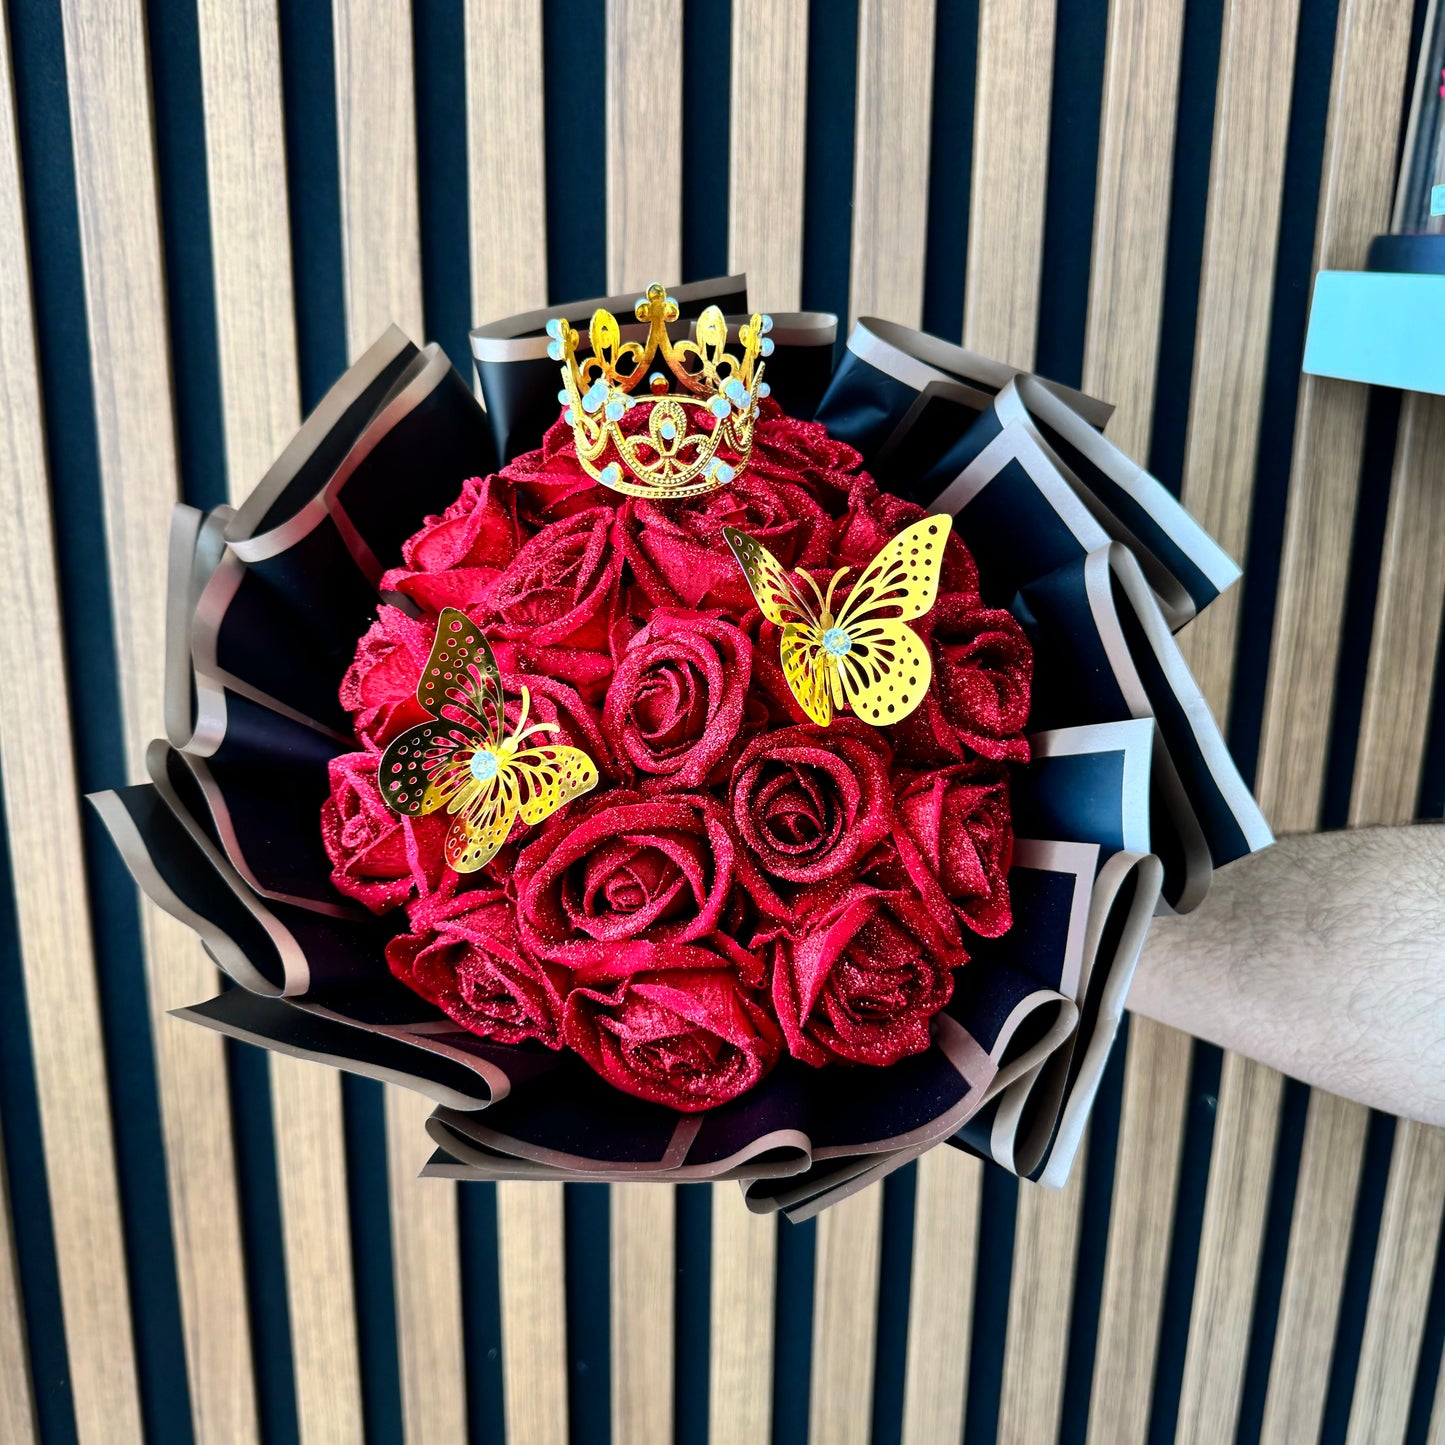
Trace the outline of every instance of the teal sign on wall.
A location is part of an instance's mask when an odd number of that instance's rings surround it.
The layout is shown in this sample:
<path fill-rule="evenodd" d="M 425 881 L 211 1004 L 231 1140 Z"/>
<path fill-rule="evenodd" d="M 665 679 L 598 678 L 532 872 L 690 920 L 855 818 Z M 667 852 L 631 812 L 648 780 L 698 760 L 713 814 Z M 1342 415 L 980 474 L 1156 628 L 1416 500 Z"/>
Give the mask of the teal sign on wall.
<path fill-rule="evenodd" d="M 1351 272 L 1321 271 L 1316 279 L 1303 366 L 1308 373 L 1422 392 L 1445 393 L 1445 276 L 1419 273 Z"/>

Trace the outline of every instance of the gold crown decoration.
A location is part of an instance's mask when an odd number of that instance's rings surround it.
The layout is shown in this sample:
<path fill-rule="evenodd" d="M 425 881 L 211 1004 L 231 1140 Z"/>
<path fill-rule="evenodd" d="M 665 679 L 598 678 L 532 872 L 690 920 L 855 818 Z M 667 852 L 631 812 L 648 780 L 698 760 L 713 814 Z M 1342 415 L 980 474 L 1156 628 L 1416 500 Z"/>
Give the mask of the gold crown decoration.
<path fill-rule="evenodd" d="M 564 419 L 573 427 L 577 456 L 585 472 L 604 485 L 633 496 L 670 500 L 705 493 L 729 484 L 747 467 L 760 400 L 769 394 L 760 359 L 773 352 L 771 317 L 756 313 L 738 329 L 741 357 L 727 352 L 728 326 L 718 306 L 707 307 L 696 320 L 696 340 L 671 341 L 666 325 L 679 317 L 678 304 L 655 282 L 635 305 L 636 319 L 649 325 L 645 342 L 623 342 L 618 322 L 605 308 L 595 311 L 589 329 L 592 355 L 577 359 L 578 334 L 563 317 L 547 322 L 549 356 L 562 363 Z M 639 403 L 651 406 L 645 427 L 623 427 L 623 416 Z M 668 376 L 651 368 L 659 355 L 684 392 L 671 391 Z M 646 377 L 651 403 L 632 395 Z"/>

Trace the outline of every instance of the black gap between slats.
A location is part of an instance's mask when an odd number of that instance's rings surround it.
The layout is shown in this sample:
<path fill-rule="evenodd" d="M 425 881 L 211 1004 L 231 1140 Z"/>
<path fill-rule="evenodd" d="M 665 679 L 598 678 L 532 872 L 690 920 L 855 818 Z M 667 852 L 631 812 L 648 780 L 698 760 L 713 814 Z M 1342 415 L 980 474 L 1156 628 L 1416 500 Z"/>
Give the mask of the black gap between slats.
<path fill-rule="evenodd" d="M 470 383 L 473 373 L 468 333 L 474 323 L 493 318 L 473 318 L 470 276 L 465 17 L 461 7 L 417 6 L 413 11 L 420 245 L 425 336 L 416 341 L 439 341 L 457 372 Z M 473 1445 L 500 1445 L 505 1438 L 496 1187 L 493 1183 L 474 1181 L 457 1184 L 461 1299 L 468 1436 Z"/>
<path fill-rule="evenodd" d="M 292 262 L 303 408 L 312 409 L 346 367 L 347 350 L 333 35 L 329 7 L 286 5 L 279 10 Z M 342 1106 L 347 1172 L 347 1192 L 363 1414 L 367 1437 L 373 1444 L 401 1439 L 402 1415 L 382 1085 L 343 1073 Z"/>
<path fill-rule="evenodd" d="M 343 255 L 333 39 L 329 8 L 324 6 L 281 5 L 279 12 L 290 237 L 302 405 L 309 414 L 347 365 Z"/>
<path fill-rule="evenodd" d="M 858 0 L 809 0 L 805 159 L 802 299 L 803 309 L 836 313 L 839 318 L 838 353 L 846 343 L 851 265 L 851 231 L 858 38 Z"/>
<path fill-rule="evenodd" d="M 776 1282 L 772 1392 L 772 1445 L 807 1445 L 811 1389 L 813 1297 L 816 1268 L 817 1223 L 814 1218 L 795 1225 L 780 1216 L 777 1221 Z"/>
<path fill-rule="evenodd" d="M 470 383 L 472 368 L 468 331 L 475 322 L 471 315 L 465 13 L 460 6 L 417 5 L 413 10 L 420 242 L 425 337 L 413 340 L 439 342 L 460 375 Z"/>
<path fill-rule="evenodd" d="M 347 1197 L 361 1383 L 363 1422 L 369 1443 L 402 1441 L 402 1406 L 390 1209 L 383 1085 L 374 1080 L 342 1074 L 343 1127 L 347 1162 Z"/>
<path fill-rule="evenodd" d="M 1181 490 L 1197 326 L 1197 317 L 1224 8 L 1223 0 L 1188 0 L 1184 18 L 1171 181 L 1169 221 L 1149 468 L 1176 497 Z"/>
<path fill-rule="evenodd" d="M 605 83 L 605 0 L 549 0 L 543 7 L 543 65 L 548 301 L 559 304 L 606 294 Z M 478 324 L 495 318 L 477 317 Z"/>
<path fill-rule="evenodd" d="M 1309 1087 L 1295 1080 L 1285 1079 L 1280 1128 L 1259 1260 L 1259 1274 L 1241 1392 L 1235 1445 L 1256 1445 L 1260 1436 L 1272 1362 L 1308 1110 L 1311 1094 Z"/>
<path fill-rule="evenodd" d="M 464 1359 L 468 1432 L 471 1445 L 503 1445 L 505 1434 L 496 1185 L 490 1182 L 470 1181 L 457 1184 L 464 1340 Z"/>
<path fill-rule="evenodd" d="M 675 1230 L 676 1276 L 674 1338 L 674 1441 L 702 1444 L 708 1440 L 710 1340 L 712 1216 L 712 1185 L 698 1183 L 677 1185 L 675 1197 Z"/>
<path fill-rule="evenodd" d="M 683 9 L 682 74 L 679 90 L 685 98 L 682 110 L 681 280 L 685 282 L 729 274 L 731 42 L 732 0 L 688 0 Z M 776 304 L 773 298 L 749 293 L 750 306 L 765 310 Z M 745 48 L 737 61 L 745 66 L 751 62 Z M 745 117 L 741 136 L 750 136 L 752 128 Z M 663 216 L 674 199 L 660 198 Z M 665 285 L 678 278 L 660 277 Z"/>
<path fill-rule="evenodd" d="M 149 0 L 147 16 L 176 427 L 183 500 L 206 510 L 226 502 L 228 477 L 215 303 L 198 23 L 194 0 Z M 299 1438 L 268 1064 L 262 1052 L 229 1040 L 224 1041 L 259 1426 L 265 1439 L 288 1443 Z M 259 478 L 232 478 L 240 494 Z"/>
<path fill-rule="evenodd" d="M 1246 782 L 1252 784 L 1256 772 L 1280 565 L 1312 275 L 1313 257 L 1334 46 L 1338 0 L 1319 0 L 1301 8 L 1297 39 L 1262 410 L 1248 548 L 1240 587 L 1238 644 L 1231 707 L 1226 730 L 1230 749 Z"/>
<path fill-rule="evenodd" d="M 1055 54 L 1036 362 L 1038 373 L 1071 386 L 1080 387 L 1086 328 L 1107 29 L 1107 6 L 1096 0 L 1059 0 L 1056 15 Z"/>
<path fill-rule="evenodd" d="M 69 1373 L 66 1332 L 50 1210 L 50 1191 L 45 1162 L 25 987 L 5 815 L 0 812 L 0 987 L 8 1004 L 0 1013 L 0 1125 L 20 1309 L 23 1319 L 38 1435 L 44 1445 L 76 1445 L 77 1437 Z"/>
<path fill-rule="evenodd" d="M 56 524 L 56 556 L 64 616 L 87 623 L 63 628 L 79 784 L 83 791 L 118 785 L 130 777 L 118 720 L 121 716 L 109 580 L 60 12 L 42 0 L 10 0 L 9 18 L 47 454 Z M 178 1289 L 135 886 L 91 809 L 82 806 L 88 889 L 143 1421 L 148 1440 L 189 1442 L 191 1422 Z M 38 1407 L 62 1440 L 73 1430 L 67 1385 L 37 1374 Z"/>
<path fill-rule="evenodd" d="M 1354 1390 L 1397 1121 L 1395 1117 L 1371 1111 L 1361 1183 L 1357 1200 L 1337 1321 L 1330 1376 L 1320 1434 L 1320 1445 L 1345 1445 Z"/>
<path fill-rule="evenodd" d="M 884 1179 L 879 1187 L 883 1190 L 879 1284 L 875 1315 L 876 1327 L 871 1440 L 873 1445 L 899 1445 L 902 1427 L 917 1183 L 917 1163 L 911 1162 Z"/>
<path fill-rule="evenodd" d="M 1205 1194 L 1213 1141 L 1223 1054 L 1216 1046 L 1195 1041 L 1176 1204 L 1166 1278 L 1148 1438 L 1149 1445 L 1168 1445 L 1175 1439 L 1178 1412 L 1203 1217 Z"/>
<path fill-rule="evenodd" d="M 1445 815 L 1445 625 L 1441 626 L 1434 670 L 1434 682 L 1424 761 L 1415 815 L 1422 819 L 1438 819 Z"/>
<path fill-rule="evenodd" d="M 566 1340 L 567 1345 L 569 1433 L 571 1445 L 611 1445 L 611 1343 L 610 1262 L 611 1256 L 610 1187 L 602 1184 L 564 1184 Z"/>
<path fill-rule="evenodd" d="M 957 343 L 962 337 L 971 196 L 974 98 L 977 64 L 978 0 L 936 0 L 929 177 L 923 310 L 923 330 Z"/>
<path fill-rule="evenodd" d="M 1320 826 L 1327 829 L 1344 827 L 1348 819 L 1377 595 L 1402 394 L 1393 389 L 1371 388 L 1370 392 L 1334 688 L 1334 700 L 1326 762 Z"/>
<path fill-rule="evenodd" d="M 1022 1186 L 1018 1178 L 989 1163 L 983 1168 L 977 1264 L 965 1411 L 964 1439 L 972 1444 L 993 1442 L 997 1438 L 1016 1229 L 1017 1199 Z"/>
<path fill-rule="evenodd" d="M 1126 1014 L 1098 1089 L 1088 1130 L 1087 1153 L 1072 1310 L 1065 1359 L 1062 1363 L 1064 1380 L 1058 1445 L 1082 1445 L 1086 1438 L 1097 1346 L 1098 1320 L 1104 1277 L 1115 1174 L 1130 1015 Z"/>

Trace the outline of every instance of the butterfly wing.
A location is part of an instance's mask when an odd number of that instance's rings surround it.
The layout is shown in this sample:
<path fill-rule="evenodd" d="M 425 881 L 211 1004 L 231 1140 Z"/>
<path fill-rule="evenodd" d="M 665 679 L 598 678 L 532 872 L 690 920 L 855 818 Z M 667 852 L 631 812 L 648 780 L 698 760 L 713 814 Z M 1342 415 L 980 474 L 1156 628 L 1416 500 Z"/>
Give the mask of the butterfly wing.
<path fill-rule="evenodd" d="M 921 704 L 931 682 L 932 666 L 928 648 L 906 623 L 895 619 L 876 619 L 853 625 L 849 630 L 851 645 L 849 652 L 835 660 L 841 689 L 850 708 L 860 719 L 875 726 L 888 726 L 904 720 Z"/>
<path fill-rule="evenodd" d="M 470 779 L 469 756 L 481 744 L 477 736 L 468 729 L 436 717 L 400 733 L 385 749 L 377 772 L 382 798 L 395 812 L 411 817 L 429 814 L 450 802 Z"/>
<path fill-rule="evenodd" d="M 494 778 L 484 784 L 473 779 L 471 789 L 461 788 L 453 799 L 449 808 L 456 813 L 444 843 L 444 859 L 449 867 L 458 873 L 470 873 L 483 867 L 492 859 L 506 841 L 518 817 L 519 796 L 516 778 L 504 767 Z"/>
<path fill-rule="evenodd" d="M 888 543 L 861 575 L 840 610 L 836 625 L 848 635 L 849 651 L 835 660 L 841 692 L 856 715 L 877 727 L 902 721 L 920 705 L 930 684 L 932 668 L 928 649 L 905 622 L 925 615 L 936 599 L 945 543 L 951 527 L 951 518 L 943 515 L 921 518 Z"/>
<path fill-rule="evenodd" d="M 839 612 L 837 626 L 851 631 L 849 624 L 879 614 L 910 620 L 926 615 L 936 600 L 945 544 L 953 521 L 948 515 L 926 516 L 903 530 L 882 549 L 859 577 Z"/>
<path fill-rule="evenodd" d="M 495 747 L 501 741 L 504 725 L 504 707 L 501 680 L 495 657 L 480 629 L 460 609 L 446 608 L 441 614 L 432 651 L 417 689 L 417 700 L 426 711 L 439 718 L 446 715 L 475 729 L 481 736 L 483 746 Z"/>
<path fill-rule="evenodd" d="M 795 622 L 807 622 L 818 628 L 818 616 L 782 566 L 766 547 L 733 528 L 723 527 L 723 535 L 743 571 L 759 607 L 766 620 L 782 627 Z"/>
<path fill-rule="evenodd" d="M 520 750 L 503 767 L 503 773 L 513 780 L 519 798 L 519 816 L 529 825 L 539 823 L 576 797 L 586 793 L 596 786 L 599 777 L 596 765 L 587 754 L 576 748 L 559 744 L 545 744 Z"/>
<path fill-rule="evenodd" d="M 780 646 L 781 662 L 785 677 L 800 707 L 811 720 L 821 726 L 828 727 L 833 715 L 833 703 L 830 694 L 830 674 L 818 627 L 806 622 L 788 622 L 783 628 Z"/>

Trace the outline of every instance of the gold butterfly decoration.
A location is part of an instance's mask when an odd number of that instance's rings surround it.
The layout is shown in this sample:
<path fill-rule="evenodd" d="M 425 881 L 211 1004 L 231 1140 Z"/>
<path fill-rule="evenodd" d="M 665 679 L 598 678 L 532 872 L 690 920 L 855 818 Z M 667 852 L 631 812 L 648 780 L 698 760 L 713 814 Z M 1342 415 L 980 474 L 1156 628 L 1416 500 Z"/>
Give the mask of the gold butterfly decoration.
<path fill-rule="evenodd" d="M 537 825 L 574 798 L 595 788 L 599 774 L 593 760 L 577 748 L 559 744 L 523 745 L 535 733 L 558 731 L 557 723 L 527 723 L 530 704 L 529 689 L 521 688 L 520 719 L 508 733 L 500 674 L 489 644 L 463 612 L 449 607 L 441 613 L 435 642 L 415 695 L 432 720 L 407 729 L 387 746 L 378 769 L 381 794 L 390 808 L 406 817 L 424 816 L 444 807 L 454 817 L 444 843 L 445 862 L 458 873 L 474 872 L 490 861 L 504 844 L 518 818 L 526 825 Z"/>
<path fill-rule="evenodd" d="M 780 651 L 784 675 L 801 708 L 817 725 L 828 726 L 835 711 L 847 705 L 862 720 L 880 728 L 902 721 L 919 706 L 930 684 L 932 668 L 928 649 L 906 622 L 926 615 L 936 599 L 945 543 L 952 524 L 948 515 L 934 515 L 912 524 L 890 541 L 863 571 L 835 615 L 833 594 L 850 567 L 836 570 L 824 593 L 806 571 L 797 572 L 811 590 L 816 608 L 767 548 L 733 528 L 723 527 L 723 535 L 743 570 L 764 618 L 782 628 Z"/>

